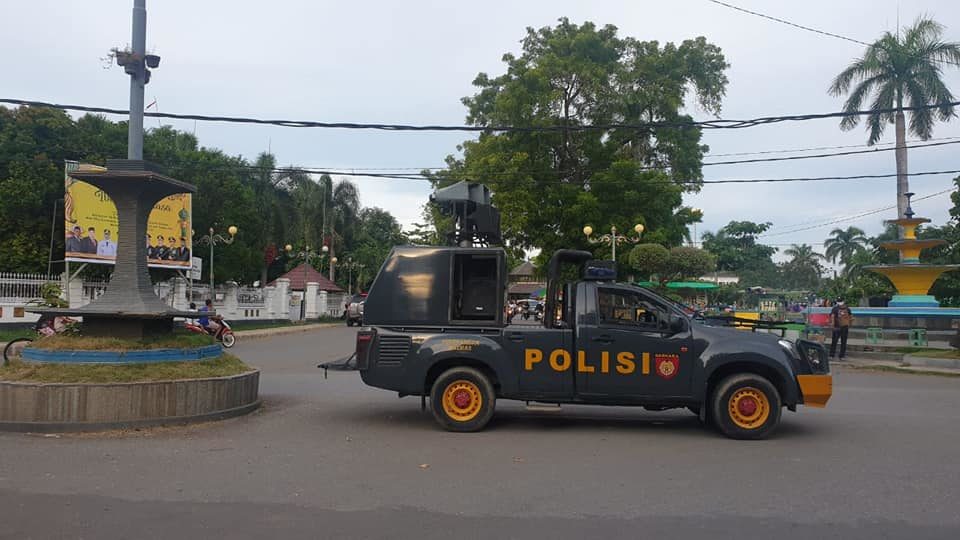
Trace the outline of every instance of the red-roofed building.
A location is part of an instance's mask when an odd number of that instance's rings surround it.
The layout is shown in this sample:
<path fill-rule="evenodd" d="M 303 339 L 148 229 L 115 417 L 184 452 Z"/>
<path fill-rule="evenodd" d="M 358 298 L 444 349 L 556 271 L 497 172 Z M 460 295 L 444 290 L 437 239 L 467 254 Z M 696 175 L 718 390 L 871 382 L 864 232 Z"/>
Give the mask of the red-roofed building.
<path fill-rule="evenodd" d="M 289 290 L 294 291 L 305 291 L 307 283 L 315 282 L 319 284 L 319 290 L 331 293 L 341 293 L 345 291 L 310 265 L 304 262 L 280 277 L 290 280 Z M 268 287 L 275 285 L 275 281 L 268 283 Z"/>

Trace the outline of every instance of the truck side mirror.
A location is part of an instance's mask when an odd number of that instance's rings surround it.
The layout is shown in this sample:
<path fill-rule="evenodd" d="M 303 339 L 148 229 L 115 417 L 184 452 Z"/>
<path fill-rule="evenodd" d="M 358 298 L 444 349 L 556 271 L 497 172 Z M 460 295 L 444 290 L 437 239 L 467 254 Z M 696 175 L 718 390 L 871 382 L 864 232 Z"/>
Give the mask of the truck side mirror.
<path fill-rule="evenodd" d="M 687 329 L 687 322 L 685 317 L 673 315 L 670 320 L 669 328 L 672 334 L 681 333 Z"/>

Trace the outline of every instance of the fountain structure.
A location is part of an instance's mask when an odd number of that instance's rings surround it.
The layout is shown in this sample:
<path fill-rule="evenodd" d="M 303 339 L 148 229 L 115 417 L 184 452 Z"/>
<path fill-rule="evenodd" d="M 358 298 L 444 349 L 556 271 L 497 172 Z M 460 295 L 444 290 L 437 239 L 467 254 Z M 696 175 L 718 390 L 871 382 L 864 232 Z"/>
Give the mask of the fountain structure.
<path fill-rule="evenodd" d="M 907 193 L 908 204 L 903 217 L 886 222 L 898 225 L 902 231 L 902 238 L 881 244 L 882 248 L 900 252 L 900 264 L 866 266 L 866 270 L 881 274 L 888 278 L 897 291 L 886 307 L 851 307 L 854 318 L 850 339 L 863 339 L 866 345 L 949 347 L 950 340 L 956 336 L 960 322 L 960 308 L 943 308 L 929 292 L 934 283 L 943 273 L 960 269 L 960 265 L 948 265 L 926 264 L 920 262 L 920 255 L 923 249 L 945 245 L 947 241 L 939 239 L 918 239 L 916 235 L 917 227 L 931 220 L 916 216 L 908 202 L 913 193 Z M 808 308 L 807 313 L 807 333 L 812 334 L 822 333 L 829 341 L 829 313 L 832 308 Z"/>

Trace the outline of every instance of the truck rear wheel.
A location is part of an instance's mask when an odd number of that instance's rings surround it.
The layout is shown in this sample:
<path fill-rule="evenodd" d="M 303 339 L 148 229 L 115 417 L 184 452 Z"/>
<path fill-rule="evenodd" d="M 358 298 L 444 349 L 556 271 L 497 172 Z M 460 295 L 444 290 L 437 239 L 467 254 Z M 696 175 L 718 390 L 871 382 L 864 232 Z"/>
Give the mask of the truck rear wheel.
<path fill-rule="evenodd" d="M 474 368 L 462 366 L 448 369 L 437 378 L 431 389 L 431 409 L 436 420 L 447 431 L 470 432 L 482 430 L 493 416 L 496 396 L 492 385 L 487 377 L 480 371 Z"/>
<path fill-rule="evenodd" d="M 723 434 L 734 439 L 763 439 L 771 435 L 779 424 L 782 408 L 782 400 L 776 388 L 767 378 L 754 374 L 746 373 L 728 376 L 720 382 L 713 393 L 710 412 L 714 423 Z"/>

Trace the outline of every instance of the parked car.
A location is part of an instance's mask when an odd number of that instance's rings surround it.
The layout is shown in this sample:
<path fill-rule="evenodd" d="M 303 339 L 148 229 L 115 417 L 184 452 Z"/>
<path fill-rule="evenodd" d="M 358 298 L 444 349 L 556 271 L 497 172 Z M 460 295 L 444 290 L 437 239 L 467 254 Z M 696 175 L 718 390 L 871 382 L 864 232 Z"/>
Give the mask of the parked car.
<path fill-rule="evenodd" d="M 365 293 L 361 293 L 353 296 L 345 305 L 345 311 L 344 316 L 347 326 L 359 325 L 362 324 L 364 304 L 367 294 Z"/>

